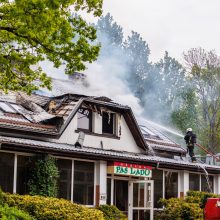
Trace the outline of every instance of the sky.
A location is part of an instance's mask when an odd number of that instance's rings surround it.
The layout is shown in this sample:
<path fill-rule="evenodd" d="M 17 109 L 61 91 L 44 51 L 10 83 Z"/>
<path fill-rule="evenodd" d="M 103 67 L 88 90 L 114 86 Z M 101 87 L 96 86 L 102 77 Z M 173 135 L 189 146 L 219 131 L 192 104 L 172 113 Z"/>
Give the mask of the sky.
<path fill-rule="evenodd" d="M 194 47 L 201 47 L 210 50 L 214 49 L 220 55 L 220 28 L 219 24 L 220 18 L 220 0 L 104 0 L 103 9 L 103 15 L 109 12 L 117 23 L 123 27 L 125 36 L 129 34 L 133 30 L 139 33 L 148 44 L 151 50 L 151 60 L 156 61 L 163 57 L 164 51 L 168 51 L 170 55 L 176 58 L 180 61 L 182 61 L 182 53 Z"/>

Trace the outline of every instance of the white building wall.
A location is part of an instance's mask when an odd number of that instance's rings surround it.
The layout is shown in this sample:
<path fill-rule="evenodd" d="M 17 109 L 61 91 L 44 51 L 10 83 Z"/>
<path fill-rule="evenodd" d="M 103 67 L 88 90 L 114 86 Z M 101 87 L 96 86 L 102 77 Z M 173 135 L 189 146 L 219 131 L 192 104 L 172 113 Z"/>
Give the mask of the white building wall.
<path fill-rule="evenodd" d="M 189 189 L 189 172 L 185 170 L 184 171 L 180 171 L 179 174 L 179 184 L 178 186 L 179 196 L 177 197 L 186 196 L 186 193 Z"/>
<path fill-rule="evenodd" d="M 83 145 L 88 147 L 101 148 L 101 141 L 102 143 L 103 149 L 111 150 L 124 151 L 132 152 L 137 153 L 141 153 L 144 151 L 138 147 L 130 130 L 128 127 L 126 122 L 123 116 L 121 116 L 120 124 L 121 126 L 121 134 L 120 139 L 119 139 L 112 137 L 105 137 L 103 136 L 101 137 L 90 134 L 85 134 L 84 144 Z M 52 140 L 60 143 L 75 144 L 76 141 L 78 137 L 78 133 L 74 132 L 77 130 L 77 115 L 76 115 L 69 124 L 68 126 L 61 136 L 59 140 Z M 99 114 L 94 114 L 93 119 L 93 128 L 94 133 L 98 134 L 102 134 L 102 118 Z"/>
<path fill-rule="evenodd" d="M 220 174 L 216 174 L 215 176 L 214 174 L 214 193 L 216 194 L 220 194 Z"/>
<path fill-rule="evenodd" d="M 96 196 L 100 197 L 98 198 L 99 204 L 100 205 L 106 204 L 107 200 L 107 162 L 105 161 L 97 161 L 96 166 L 96 185 L 99 190 L 99 192 L 95 194 L 97 195 Z M 97 202 L 97 199 L 96 200 Z"/>

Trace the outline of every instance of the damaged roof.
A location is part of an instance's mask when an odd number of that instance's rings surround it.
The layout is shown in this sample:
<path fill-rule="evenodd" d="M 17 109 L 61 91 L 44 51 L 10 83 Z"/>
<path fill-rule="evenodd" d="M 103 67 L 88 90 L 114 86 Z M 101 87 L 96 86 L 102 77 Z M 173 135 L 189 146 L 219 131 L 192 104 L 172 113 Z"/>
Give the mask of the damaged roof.
<path fill-rule="evenodd" d="M 72 119 L 81 107 L 87 108 L 100 114 L 104 111 L 111 111 L 119 113 L 123 115 L 128 126 L 138 146 L 145 150 L 148 150 L 147 144 L 144 140 L 132 111 L 130 107 L 119 104 L 104 96 L 98 97 L 88 96 L 76 94 L 66 94 L 54 97 L 49 97 L 33 94 L 29 96 L 22 93 L 10 93 L 10 99 L 5 95 L 1 102 L 1 95 L 0 98 L 0 131 L 3 135 L 6 133 L 10 135 L 13 133 L 22 135 L 33 134 L 37 134 L 43 136 L 55 138 L 59 138 L 67 127 Z"/>

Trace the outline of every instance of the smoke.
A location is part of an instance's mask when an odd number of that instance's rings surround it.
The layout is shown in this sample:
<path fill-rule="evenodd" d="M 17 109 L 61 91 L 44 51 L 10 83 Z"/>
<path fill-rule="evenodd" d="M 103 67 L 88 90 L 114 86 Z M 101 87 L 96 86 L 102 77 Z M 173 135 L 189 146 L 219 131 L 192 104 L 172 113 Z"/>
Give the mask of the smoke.
<path fill-rule="evenodd" d="M 119 60 L 117 56 L 115 57 L 103 57 L 96 62 L 92 64 L 88 65 L 88 69 L 84 72 L 87 76 L 87 81 L 88 85 L 87 90 L 87 95 L 89 91 L 90 95 L 101 96 L 106 96 L 112 99 L 112 100 L 121 104 L 130 106 L 136 115 L 140 115 L 143 113 L 143 109 L 140 104 L 140 100 L 135 96 L 129 88 L 126 82 L 126 74 L 128 71 L 125 60 L 123 60 L 123 54 Z"/>

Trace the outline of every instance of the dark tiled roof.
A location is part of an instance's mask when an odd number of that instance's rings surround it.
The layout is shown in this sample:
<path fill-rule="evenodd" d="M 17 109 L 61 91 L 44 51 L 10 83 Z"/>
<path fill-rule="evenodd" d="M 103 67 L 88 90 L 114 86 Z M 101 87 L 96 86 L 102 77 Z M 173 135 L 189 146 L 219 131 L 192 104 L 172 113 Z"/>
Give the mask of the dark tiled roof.
<path fill-rule="evenodd" d="M 74 154 L 78 154 L 82 156 L 85 155 L 89 155 L 91 159 L 93 158 L 100 158 L 108 160 L 114 159 L 115 160 L 125 160 L 130 162 L 149 163 L 153 163 L 158 165 L 162 167 L 166 165 L 173 169 L 189 169 L 202 172 L 201 166 L 205 168 L 210 171 L 220 171 L 220 167 L 218 166 L 209 165 L 196 163 L 193 163 L 178 159 L 172 159 L 164 158 L 156 156 L 151 156 L 143 154 L 135 153 L 124 152 L 112 150 L 104 150 L 106 149 L 87 147 L 77 148 L 73 145 L 61 143 L 49 142 L 40 141 L 27 139 L 7 137 L 3 136 L 0 136 L 0 143 L 9 145 L 8 150 L 12 145 L 19 146 L 20 152 L 27 148 L 34 150 L 38 150 L 36 151 L 42 150 L 50 152 L 58 151 L 61 155 L 62 152 L 68 153 L 69 157 L 74 156 Z"/>

